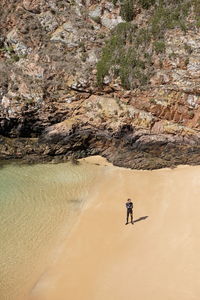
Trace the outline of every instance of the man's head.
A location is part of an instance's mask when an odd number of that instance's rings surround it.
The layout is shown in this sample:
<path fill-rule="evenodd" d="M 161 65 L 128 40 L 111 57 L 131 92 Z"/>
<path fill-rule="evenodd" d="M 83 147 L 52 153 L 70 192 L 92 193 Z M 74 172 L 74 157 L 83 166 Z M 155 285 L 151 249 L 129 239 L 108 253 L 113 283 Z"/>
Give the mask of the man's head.
<path fill-rule="evenodd" d="M 129 197 L 127 201 L 130 202 L 131 202 L 131 199 Z"/>

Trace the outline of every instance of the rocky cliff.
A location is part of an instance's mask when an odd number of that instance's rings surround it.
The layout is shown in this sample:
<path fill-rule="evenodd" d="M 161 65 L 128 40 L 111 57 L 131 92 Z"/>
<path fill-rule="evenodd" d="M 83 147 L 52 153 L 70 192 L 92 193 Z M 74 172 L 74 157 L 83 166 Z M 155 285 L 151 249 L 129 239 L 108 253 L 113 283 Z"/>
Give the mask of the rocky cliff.
<path fill-rule="evenodd" d="M 27 161 L 49 160 L 62 161 L 72 156 L 76 158 L 90 155 L 101 154 L 117 165 L 135 168 L 157 168 L 182 164 L 200 164 L 200 138 L 200 7 L 199 0 L 170 1 L 125 0 L 117 1 L 73 0 L 69 1 L 43 0 L 2 0 L 0 11 L 0 160 L 22 158 Z"/>

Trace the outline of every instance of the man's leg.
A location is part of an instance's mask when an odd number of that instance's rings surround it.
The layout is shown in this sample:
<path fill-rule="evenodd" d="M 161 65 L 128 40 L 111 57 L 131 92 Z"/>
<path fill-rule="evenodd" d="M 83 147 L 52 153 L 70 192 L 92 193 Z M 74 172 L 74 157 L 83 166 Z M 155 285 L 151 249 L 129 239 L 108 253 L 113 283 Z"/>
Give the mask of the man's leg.
<path fill-rule="evenodd" d="M 133 213 L 132 209 L 130 213 L 131 215 L 131 223 L 133 224 L 134 223 L 133 220 Z"/>
<path fill-rule="evenodd" d="M 129 212 L 128 208 L 127 211 L 127 216 L 126 221 L 127 219 L 126 224 L 128 224 Z"/>

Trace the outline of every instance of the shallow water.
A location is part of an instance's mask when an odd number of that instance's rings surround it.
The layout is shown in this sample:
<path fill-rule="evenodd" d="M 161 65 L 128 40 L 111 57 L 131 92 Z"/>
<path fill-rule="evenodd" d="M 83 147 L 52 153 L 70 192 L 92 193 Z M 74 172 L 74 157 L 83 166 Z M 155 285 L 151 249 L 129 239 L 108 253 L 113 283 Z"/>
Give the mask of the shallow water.
<path fill-rule="evenodd" d="M 96 177 L 98 172 L 96 166 L 82 163 L 77 166 L 68 163 L 55 165 L 50 164 L 27 166 L 20 166 L 16 164 L 8 165 L 0 169 L 0 300 L 21 300 L 26 299 L 28 294 L 34 287 L 39 279 L 45 272 L 51 262 L 56 259 L 59 250 L 58 246 L 68 233 L 75 216 L 79 212 L 82 205 L 92 187 L 94 178 Z"/>

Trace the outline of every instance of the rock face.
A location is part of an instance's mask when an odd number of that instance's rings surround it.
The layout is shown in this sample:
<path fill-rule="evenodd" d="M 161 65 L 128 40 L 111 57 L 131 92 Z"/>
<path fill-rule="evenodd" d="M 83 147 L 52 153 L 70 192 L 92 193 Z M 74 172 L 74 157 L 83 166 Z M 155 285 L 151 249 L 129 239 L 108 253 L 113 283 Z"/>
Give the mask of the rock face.
<path fill-rule="evenodd" d="M 200 29 L 195 24 L 191 30 L 184 31 L 177 27 L 165 31 L 165 52 L 152 53 L 152 73 L 148 85 L 130 90 L 123 89 L 119 78 L 113 78 L 111 73 L 105 76 L 103 86 L 98 87 L 96 81 L 96 67 L 106 40 L 116 25 L 125 22 L 120 15 L 120 5 L 107 1 L 55 1 L 22 0 L 16 1 L 2 0 L 0 10 L 1 15 L 0 28 L 0 160 L 22 158 L 27 161 L 50 160 L 62 161 L 71 156 L 80 157 L 97 154 L 101 154 L 117 165 L 135 168 L 156 168 L 181 164 L 200 164 L 199 152 L 200 148 L 200 46 Z M 139 8 L 134 22 L 140 26 L 145 26 L 149 12 Z M 197 21 L 191 11 L 187 21 L 189 25 Z"/>

